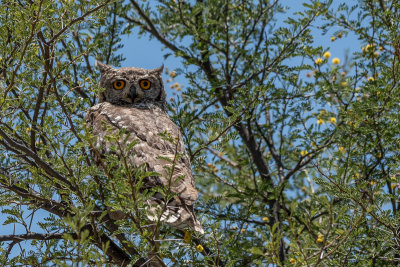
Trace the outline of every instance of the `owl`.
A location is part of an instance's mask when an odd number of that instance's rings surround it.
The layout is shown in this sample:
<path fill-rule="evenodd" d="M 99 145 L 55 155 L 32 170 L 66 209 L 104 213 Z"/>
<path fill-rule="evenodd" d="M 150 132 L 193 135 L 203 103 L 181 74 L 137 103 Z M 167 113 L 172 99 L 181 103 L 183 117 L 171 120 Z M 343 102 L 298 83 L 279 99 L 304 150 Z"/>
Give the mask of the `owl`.
<path fill-rule="evenodd" d="M 173 198 L 166 201 L 161 193 L 155 193 L 147 199 L 147 217 L 152 221 L 156 221 L 157 210 L 163 208 L 161 220 L 174 227 L 181 229 L 189 227 L 199 233 L 203 233 L 202 226 L 196 218 L 193 206 L 198 196 L 191 169 L 191 164 L 179 129 L 175 123 L 171 121 L 167 112 L 166 94 L 161 75 L 163 70 L 163 66 L 152 70 L 132 67 L 128 67 L 117 69 L 105 64 L 95 62 L 101 73 L 99 85 L 105 89 L 98 97 L 98 104 L 89 109 L 85 118 L 87 123 L 92 129 L 92 134 L 97 138 L 96 149 L 102 158 L 110 152 L 110 148 L 113 144 L 105 136 L 118 133 L 123 129 L 128 135 L 129 142 L 137 142 L 127 153 L 130 166 L 144 166 L 147 171 L 156 173 L 156 175 L 145 178 L 143 188 L 148 189 L 156 187 L 168 188 L 173 194 Z M 177 142 L 172 142 L 163 136 L 164 133 Z M 127 138 L 122 136 L 120 142 Z M 98 159 L 97 164 L 101 166 Z M 175 155 L 182 155 L 180 158 Z"/>

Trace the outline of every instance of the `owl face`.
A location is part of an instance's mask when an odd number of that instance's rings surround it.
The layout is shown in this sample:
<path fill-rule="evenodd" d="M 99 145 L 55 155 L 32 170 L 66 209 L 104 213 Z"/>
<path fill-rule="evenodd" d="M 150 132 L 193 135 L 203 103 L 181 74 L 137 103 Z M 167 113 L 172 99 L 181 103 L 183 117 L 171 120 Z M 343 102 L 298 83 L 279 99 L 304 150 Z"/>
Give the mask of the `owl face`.
<path fill-rule="evenodd" d="M 116 69 L 96 61 L 96 64 L 99 68 L 101 73 L 100 86 L 106 89 L 99 95 L 99 102 L 103 102 L 105 101 L 117 105 L 124 105 L 145 103 L 152 103 L 158 105 L 162 108 L 165 106 L 166 96 L 161 76 L 163 68 L 163 66 L 150 70 L 132 67 L 128 67 Z"/>

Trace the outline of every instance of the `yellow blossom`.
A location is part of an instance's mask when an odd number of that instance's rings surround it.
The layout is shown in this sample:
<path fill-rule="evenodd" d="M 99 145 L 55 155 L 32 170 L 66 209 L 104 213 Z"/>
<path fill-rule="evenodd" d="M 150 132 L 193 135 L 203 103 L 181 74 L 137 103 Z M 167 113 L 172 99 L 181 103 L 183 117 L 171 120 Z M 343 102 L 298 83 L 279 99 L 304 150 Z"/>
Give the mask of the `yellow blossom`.
<path fill-rule="evenodd" d="M 344 80 L 341 84 L 341 86 L 345 87 L 346 85 L 347 87 L 347 82 L 345 81 Z"/>
<path fill-rule="evenodd" d="M 311 143 L 312 146 L 316 146 L 316 144 L 313 140 Z"/>
<path fill-rule="evenodd" d="M 296 261 L 294 258 L 290 258 L 290 263 L 295 264 L 296 262 Z"/>
<path fill-rule="evenodd" d="M 316 241 L 319 243 L 322 243 L 323 241 L 323 235 L 322 234 L 318 234 L 318 237 Z"/>
<path fill-rule="evenodd" d="M 319 65 L 322 64 L 323 61 L 322 58 L 318 58 L 315 60 L 315 64 Z"/>
<path fill-rule="evenodd" d="M 332 54 L 328 51 L 324 53 L 323 56 L 324 58 L 329 59 L 331 55 Z"/>
<path fill-rule="evenodd" d="M 372 77 L 370 77 L 366 80 L 368 80 L 368 82 L 373 82 L 374 81 L 374 77 L 370 76 Z"/>
<path fill-rule="evenodd" d="M 304 156 L 308 154 L 308 151 L 307 150 L 303 150 L 300 152 L 301 156 Z"/>
<path fill-rule="evenodd" d="M 304 185 L 301 189 L 302 192 L 306 192 L 307 189 Z"/>
<path fill-rule="evenodd" d="M 333 36 L 329 39 L 333 42 L 335 41 L 335 37 Z"/>
<path fill-rule="evenodd" d="M 269 218 L 268 217 L 264 217 L 261 219 L 265 222 L 269 222 Z"/>
<path fill-rule="evenodd" d="M 324 121 L 322 119 L 318 119 L 317 122 L 320 126 Z"/>
<path fill-rule="evenodd" d="M 184 242 L 186 243 L 190 243 L 191 237 L 191 236 L 190 232 L 186 231 L 185 230 L 184 237 Z"/>
<path fill-rule="evenodd" d="M 200 252 L 202 252 L 204 249 L 202 245 L 200 244 L 196 246 L 196 249 Z"/>
<path fill-rule="evenodd" d="M 345 149 L 343 148 L 345 147 L 340 146 L 338 149 L 340 153 L 343 153 Z"/>
<path fill-rule="evenodd" d="M 26 128 L 26 132 L 28 135 L 31 130 L 30 128 L 29 128 L 30 127 Z"/>
<path fill-rule="evenodd" d="M 376 185 L 376 181 L 371 180 L 370 182 L 371 186 L 372 186 Z"/>
<path fill-rule="evenodd" d="M 171 76 L 169 77 L 175 78 L 177 75 L 175 71 L 171 71 L 169 75 Z"/>
<path fill-rule="evenodd" d="M 373 58 L 374 56 L 375 58 L 379 56 L 379 52 L 377 51 L 376 50 L 373 54 Z"/>
<path fill-rule="evenodd" d="M 392 190 L 396 188 L 396 184 L 392 183 L 394 184 L 391 184 L 391 188 Z"/>
<path fill-rule="evenodd" d="M 376 95 L 379 96 L 381 93 L 381 91 L 377 91 Z"/>
<path fill-rule="evenodd" d="M 366 50 L 365 47 L 362 47 L 361 50 L 363 54 L 367 51 Z"/>
<path fill-rule="evenodd" d="M 340 38 L 342 38 L 342 33 L 338 33 L 337 37 Z"/>
<path fill-rule="evenodd" d="M 332 63 L 336 65 L 340 63 L 340 59 L 338 58 L 333 58 L 332 61 Z"/>
<path fill-rule="evenodd" d="M 365 50 L 367 51 L 374 46 L 372 44 L 368 44 L 367 46 L 366 44 Z"/>
<path fill-rule="evenodd" d="M 384 49 L 381 45 L 379 48 L 380 51 L 383 51 Z"/>
<path fill-rule="evenodd" d="M 247 230 L 243 228 L 241 230 L 242 234 L 243 233 Z"/>
<path fill-rule="evenodd" d="M 331 123 L 336 123 L 336 118 L 335 117 L 331 117 L 330 120 Z"/>

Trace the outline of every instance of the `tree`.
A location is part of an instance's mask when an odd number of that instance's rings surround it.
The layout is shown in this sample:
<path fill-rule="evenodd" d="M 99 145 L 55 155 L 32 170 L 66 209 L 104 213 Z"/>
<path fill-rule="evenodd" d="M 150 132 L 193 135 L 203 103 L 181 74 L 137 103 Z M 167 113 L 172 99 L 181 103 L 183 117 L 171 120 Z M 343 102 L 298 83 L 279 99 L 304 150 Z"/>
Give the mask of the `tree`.
<path fill-rule="evenodd" d="M 158 258 L 152 265 L 201 266 L 326 265 L 343 266 L 352 264 L 390 266 L 398 263 L 398 205 L 399 119 L 399 71 L 398 2 L 370 0 L 358 2 L 353 8 L 347 5 L 331 6 L 332 2 L 308 1 L 298 13 L 289 14 L 280 1 L 228 1 L 216 0 L 143 2 L 132 0 L 128 3 L 104 2 L 33 2 L 6 1 L 1 8 L 1 80 L 0 175 L 2 213 L 8 216 L 5 223 L 22 225 L 27 233 L 0 236 L 2 263 L 7 264 L 95 264 L 141 265 Z M 184 68 L 168 72 L 172 86 L 179 93 L 170 103 L 170 114 L 181 129 L 191 158 L 198 187 L 202 194 L 196 209 L 206 231 L 205 236 L 161 226 L 150 232 L 140 212 L 145 196 L 133 202 L 124 185 L 124 173 L 131 170 L 141 177 L 148 175 L 136 166 L 120 167 L 114 156 L 105 158 L 106 169 L 93 164 L 94 140 L 83 119 L 86 108 L 95 103 L 97 73 L 93 66 L 94 57 L 116 66 L 124 59 L 116 54 L 121 45 L 119 37 L 137 27 L 142 35 L 156 39 L 166 47 L 166 57 L 174 56 L 182 60 Z M 332 41 L 355 34 L 364 47 L 354 50 L 345 63 L 314 42 L 315 28 L 333 34 Z M 31 245 L 31 254 L 9 257 L 16 244 Z M 128 207 L 138 212 L 136 217 L 115 218 L 112 214 Z M 181 85 L 173 83 L 176 75 L 184 75 L 188 82 L 181 94 Z M 45 219 L 37 222 L 34 215 L 40 210 L 46 211 Z"/>

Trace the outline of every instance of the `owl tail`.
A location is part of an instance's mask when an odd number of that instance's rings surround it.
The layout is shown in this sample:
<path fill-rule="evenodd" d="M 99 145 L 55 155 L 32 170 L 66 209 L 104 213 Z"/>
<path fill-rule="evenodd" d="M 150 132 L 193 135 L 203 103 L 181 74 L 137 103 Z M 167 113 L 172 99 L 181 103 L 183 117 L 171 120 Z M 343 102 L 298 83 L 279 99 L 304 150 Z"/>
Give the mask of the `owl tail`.
<path fill-rule="evenodd" d="M 162 214 L 160 220 L 172 226 L 182 230 L 188 227 L 193 230 L 201 234 L 204 234 L 204 231 L 200 223 L 197 219 L 194 212 L 193 205 L 184 205 L 186 204 L 175 196 L 172 201 L 168 203 L 166 210 Z M 160 211 L 163 205 L 156 201 L 148 200 L 150 207 L 147 217 L 152 221 L 157 221 L 157 215 Z"/>

